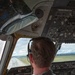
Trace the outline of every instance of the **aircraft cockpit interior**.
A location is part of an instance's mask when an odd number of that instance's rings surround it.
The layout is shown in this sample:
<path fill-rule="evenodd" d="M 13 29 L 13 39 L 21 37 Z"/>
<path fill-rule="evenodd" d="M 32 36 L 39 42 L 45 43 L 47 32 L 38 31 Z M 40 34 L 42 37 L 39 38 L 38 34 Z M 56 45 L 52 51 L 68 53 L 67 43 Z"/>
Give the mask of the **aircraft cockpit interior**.
<path fill-rule="evenodd" d="M 33 68 L 32 68 L 29 60 L 27 56 L 28 54 L 28 50 L 27 48 L 29 40 L 34 37 L 42 36 L 50 38 L 54 43 L 56 47 L 57 51 L 54 61 L 52 63 L 52 67 L 51 65 L 52 70 L 55 74 L 56 75 L 75 75 L 75 25 L 75 0 L 0 0 L 0 75 L 32 75 L 33 73 Z"/>

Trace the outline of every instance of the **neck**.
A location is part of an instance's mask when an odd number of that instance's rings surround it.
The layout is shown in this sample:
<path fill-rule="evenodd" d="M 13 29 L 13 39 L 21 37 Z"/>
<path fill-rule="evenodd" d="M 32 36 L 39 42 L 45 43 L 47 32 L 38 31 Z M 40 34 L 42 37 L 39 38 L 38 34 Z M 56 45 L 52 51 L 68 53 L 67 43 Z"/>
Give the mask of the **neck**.
<path fill-rule="evenodd" d="M 39 75 L 49 70 L 49 67 L 41 68 L 35 66 L 33 69 L 33 74 L 38 75 Z"/>

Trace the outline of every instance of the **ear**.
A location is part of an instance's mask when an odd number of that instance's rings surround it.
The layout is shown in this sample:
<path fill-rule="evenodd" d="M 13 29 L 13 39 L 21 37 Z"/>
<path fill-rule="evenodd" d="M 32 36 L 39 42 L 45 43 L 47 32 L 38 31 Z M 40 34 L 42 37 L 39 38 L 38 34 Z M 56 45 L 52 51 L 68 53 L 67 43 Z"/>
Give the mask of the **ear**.
<path fill-rule="evenodd" d="M 29 54 L 29 58 L 31 63 L 33 63 L 33 58 L 32 54 Z"/>

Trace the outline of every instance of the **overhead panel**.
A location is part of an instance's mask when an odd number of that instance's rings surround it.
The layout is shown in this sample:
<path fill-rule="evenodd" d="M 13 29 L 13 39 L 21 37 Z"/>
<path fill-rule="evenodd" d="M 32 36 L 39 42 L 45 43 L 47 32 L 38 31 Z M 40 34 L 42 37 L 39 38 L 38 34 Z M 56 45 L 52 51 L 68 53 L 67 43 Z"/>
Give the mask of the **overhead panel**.
<path fill-rule="evenodd" d="M 57 5 L 55 5 L 57 4 L 59 3 L 61 1 L 59 0 L 55 0 L 58 1 L 59 1 L 58 3 L 57 2 L 53 2 L 56 3 L 56 4 L 53 4 L 53 5 L 49 13 L 49 15 L 45 26 L 43 31 L 42 36 L 46 36 L 52 39 L 54 41 L 65 42 L 69 43 L 67 42 L 75 42 L 75 1 L 73 0 L 69 1 L 69 0 L 64 4 L 64 6 L 59 5 L 61 4 Z"/>

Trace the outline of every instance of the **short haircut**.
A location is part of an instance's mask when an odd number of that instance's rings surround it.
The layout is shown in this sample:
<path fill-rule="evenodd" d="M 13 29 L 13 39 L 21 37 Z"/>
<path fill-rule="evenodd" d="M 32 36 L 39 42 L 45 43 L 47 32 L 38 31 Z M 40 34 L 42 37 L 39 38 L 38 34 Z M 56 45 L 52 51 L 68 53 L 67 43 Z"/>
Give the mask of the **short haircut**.
<path fill-rule="evenodd" d="M 51 65 L 52 61 L 53 61 L 56 54 L 56 49 L 54 44 L 49 38 L 45 37 L 39 37 L 31 39 L 32 43 L 31 44 L 31 49 L 32 55 L 36 65 L 41 68 L 46 67 L 52 66 Z"/>

